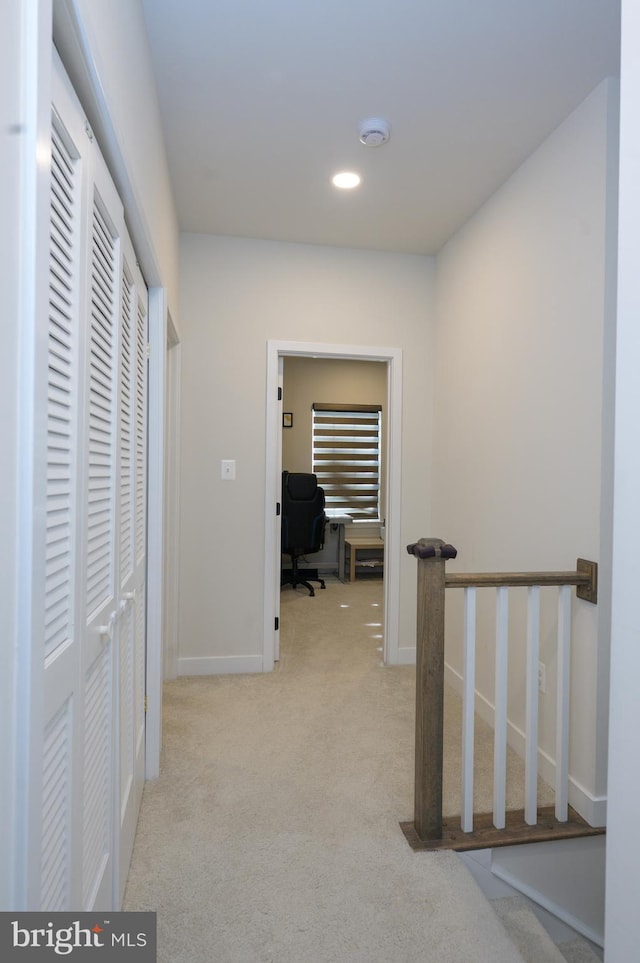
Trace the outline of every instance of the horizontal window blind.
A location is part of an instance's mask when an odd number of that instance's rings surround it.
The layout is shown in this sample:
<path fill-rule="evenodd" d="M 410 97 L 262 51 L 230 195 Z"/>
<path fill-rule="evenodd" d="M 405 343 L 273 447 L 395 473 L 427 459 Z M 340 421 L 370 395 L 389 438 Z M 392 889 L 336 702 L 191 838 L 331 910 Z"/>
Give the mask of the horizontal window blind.
<path fill-rule="evenodd" d="M 352 405 L 313 403 L 312 408 L 312 469 L 325 493 L 327 516 L 348 514 L 355 519 L 378 519 L 379 513 L 381 431 L 381 405 Z"/>

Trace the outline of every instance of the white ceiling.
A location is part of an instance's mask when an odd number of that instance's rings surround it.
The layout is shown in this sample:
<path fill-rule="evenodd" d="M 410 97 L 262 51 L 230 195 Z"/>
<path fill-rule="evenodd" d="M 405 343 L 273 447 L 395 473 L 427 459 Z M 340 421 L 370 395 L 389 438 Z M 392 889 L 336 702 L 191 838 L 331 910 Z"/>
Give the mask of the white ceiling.
<path fill-rule="evenodd" d="M 619 0 L 143 0 L 155 67 L 171 175 L 181 230 L 425 254 L 433 254 L 604 77 L 619 74 Z M 380 148 L 367 148 L 359 143 L 359 121 L 370 116 L 387 118 L 391 126 L 391 140 Z M 358 170 L 363 182 L 355 192 L 339 192 L 329 183 L 332 173 L 345 168 Z"/>

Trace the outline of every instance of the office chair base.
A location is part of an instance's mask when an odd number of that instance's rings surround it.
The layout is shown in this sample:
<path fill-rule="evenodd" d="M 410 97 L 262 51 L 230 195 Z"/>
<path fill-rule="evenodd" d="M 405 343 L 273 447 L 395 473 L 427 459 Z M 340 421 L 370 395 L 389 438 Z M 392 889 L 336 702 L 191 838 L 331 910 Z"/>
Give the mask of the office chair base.
<path fill-rule="evenodd" d="M 295 589 L 298 585 L 302 585 L 308 590 L 310 597 L 315 597 L 315 591 L 309 580 L 320 583 L 320 589 L 326 589 L 325 581 L 318 576 L 317 569 L 306 569 L 302 570 L 287 570 L 282 572 L 281 579 L 281 586 L 290 585 Z M 301 578 L 302 574 L 307 578 Z"/>

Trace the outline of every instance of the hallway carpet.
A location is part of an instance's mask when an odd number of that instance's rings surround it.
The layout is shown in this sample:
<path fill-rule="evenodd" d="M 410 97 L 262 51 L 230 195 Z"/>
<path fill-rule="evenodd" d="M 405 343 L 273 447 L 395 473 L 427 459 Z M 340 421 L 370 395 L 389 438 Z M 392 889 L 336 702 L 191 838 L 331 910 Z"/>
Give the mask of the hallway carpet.
<path fill-rule="evenodd" d="M 272 674 L 184 678 L 165 685 L 162 776 L 146 785 L 123 909 L 158 911 L 159 963 L 467 963 L 516 963 L 522 959 L 468 871 L 455 853 L 413 854 L 397 823 L 412 816 L 413 778 L 414 668 L 381 666 L 382 583 L 362 580 L 346 586 L 336 581 L 310 599 L 302 590 L 282 590 L 281 660 Z M 457 698 L 448 698 L 446 753 L 449 762 L 458 757 Z M 456 781 L 448 764 L 446 796 L 448 812 L 458 811 Z M 491 784 L 480 790 L 491 798 Z"/>

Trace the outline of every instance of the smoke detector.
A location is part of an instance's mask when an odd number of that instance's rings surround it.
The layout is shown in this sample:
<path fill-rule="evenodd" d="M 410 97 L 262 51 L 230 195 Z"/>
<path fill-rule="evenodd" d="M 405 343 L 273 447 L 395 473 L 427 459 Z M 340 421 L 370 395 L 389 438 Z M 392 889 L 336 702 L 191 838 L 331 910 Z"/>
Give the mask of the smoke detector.
<path fill-rule="evenodd" d="M 384 120 L 380 118 L 370 118 L 363 121 L 360 126 L 360 139 L 361 143 L 368 147 L 377 147 L 383 145 L 388 141 L 390 134 L 390 128 L 388 123 Z"/>

